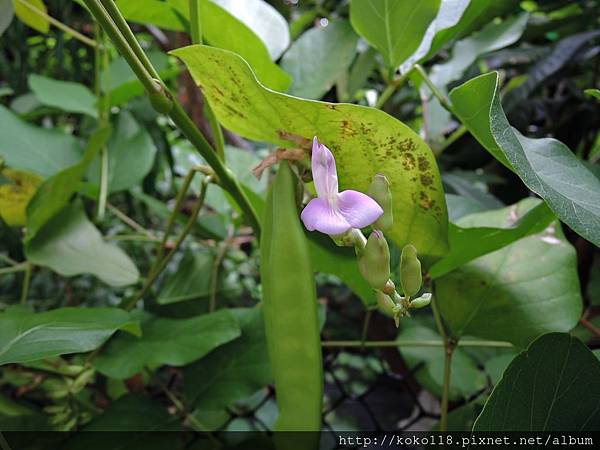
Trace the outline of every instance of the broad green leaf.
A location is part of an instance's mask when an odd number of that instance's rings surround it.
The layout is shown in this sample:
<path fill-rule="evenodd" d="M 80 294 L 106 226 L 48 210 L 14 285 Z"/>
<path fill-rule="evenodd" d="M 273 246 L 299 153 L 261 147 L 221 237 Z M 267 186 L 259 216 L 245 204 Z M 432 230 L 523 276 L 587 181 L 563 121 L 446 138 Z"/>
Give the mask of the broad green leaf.
<path fill-rule="evenodd" d="M 23 226 L 26 222 L 26 209 L 42 180 L 38 175 L 6 168 L 1 173 L 2 177 L 8 180 L 0 185 L 0 216 L 5 223 L 10 226 Z"/>
<path fill-rule="evenodd" d="M 131 319 L 130 314 L 118 308 L 63 308 L 41 313 L 35 313 L 24 308 L 12 308 L 0 314 L 0 364 L 19 363 L 66 354 L 92 351 L 97 348 L 116 331 L 120 329 L 133 333 L 139 333 L 139 328 L 136 322 Z"/>
<path fill-rule="evenodd" d="M 162 305 L 202 298 L 207 299 L 210 293 L 211 277 L 214 261 L 214 257 L 210 252 L 188 251 L 182 259 L 177 270 L 170 276 L 166 278 L 158 294 L 157 303 Z"/>
<path fill-rule="evenodd" d="M 25 249 L 28 260 L 37 265 L 48 267 L 61 275 L 68 276 L 87 273 L 94 275 L 107 284 L 114 286 L 125 286 L 136 282 L 139 276 L 138 268 L 119 247 L 105 242 L 100 233 L 87 218 L 80 202 L 76 202 L 72 205 L 66 207 L 45 224 L 26 245 Z"/>
<path fill-rule="evenodd" d="M 449 233 L 450 252 L 442 259 L 434 264 L 429 271 L 430 276 L 434 279 L 443 275 L 478 257 L 499 249 L 528 235 L 540 233 L 555 220 L 555 216 L 543 202 L 527 213 L 510 228 L 475 227 L 465 228 L 450 224 Z"/>
<path fill-rule="evenodd" d="M 148 366 L 158 366 L 166 364 L 174 366 L 182 366 L 190 363 L 202 357 L 221 345 L 240 337 L 240 328 L 232 312 L 224 309 L 214 313 L 202 315 L 186 319 L 169 319 L 146 315 L 142 321 L 142 334 L 140 338 L 121 333 L 107 345 L 94 361 L 94 367 L 102 373 L 110 377 L 120 379 L 128 378 L 141 371 Z"/>
<path fill-rule="evenodd" d="M 49 22 L 47 19 L 35 11 L 36 10 L 47 15 L 47 10 L 42 0 L 13 0 L 14 12 L 17 17 L 24 23 L 30 27 L 42 33 L 48 33 L 50 27 Z"/>
<path fill-rule="evenodd" d="M 444 366 L 444 346 L 435 347 L 411 346 L 399 344 L 398 348 L 407 364 L 412 369 L 422 365 L 420 369 L 416 371 L 415 376 L 419 383 L 425 387 L 436 396 L 441 397 L 442 393 Z M 451 369 L 451 378 L 449 395 L 451 400 L 465 399 L 486 386 L 485 374 L 477 368 L 475 361 L 459 348 L 454 351 Z M 441 338 L 437 332 L 421 323 L 417 318 L 402 321 L 397 339 L 414 341 L 431 340 L 441 341 Z"/>
<path fill-rule="evenodd" d="M 67 205 L 73 194 L 77 191 L 82 178 L 87 168 L 98 151 L 105 143 L 110 135 L 111 127 L 104 127 L 95 132 L 90 139 L 85 152 L 82 158 L 78 163 L 59 172 L 44 181 L 40 186 L 29 204 L 27 208 L 27 238 L 30 239 L 38 232 L 43 225 Z"/>
<path fill-rule="evenodd" d="M 472 0 L 442 0 L 436 17 L 429 25 L 416 51 L 406 60 L 401 64 L 400 71 L 404 73 L 410 69 L 413 65 L 423 59 L 428 53 L 431 47 L 434 37 L 443 30 L 449 29 L 458 24 L 466 9 Z"/>
<path fill-rule="evenodd" d="M 446 200 L 448 208 L 449 220 L 454 223 L 459 219 L 470 214 L 487 210 L 485 206 L 478 202 L 469 198 L 453 194 L 446 194 Z"/>
<path fill-rule="evenodd" d="M 587 89 L 583 91 L 585 94 L 600 100 L 600 90 L 598 89 Z"/>
<path fill-rule="evenodd" d="M 357 93 L 360 89 L 364 89 L 369 77 L 377 65 L 376 50 L 370 47 L 369 47 L 359 54 L 352 66 L 348 74 L 347 89 L 347 98 L 352 99 L 356 98 Z"/>
<path fill-rule="evenodd" d="M 493 22 L 488 25 L 478 32 L 456 43 L 453 48 L 451 57 L 444 63 L 433 66 L 430 76 L 431 79 L 436 86 L 444 87 L 453 81 L 458 80 L 469 67 L 476 61 L 478 57 L 485 54 L 511 45 L 518 41 L 526 27 L 528 16 L 527 14 L 521 14 L 497 23 Z"/>
<path fill-rule="evenodd" d="M 14 17 L 15 11 L 14 12 L 13 0 L 0 0 L 0 11 L 4 11 L 1 17 L 0 15 L 0 37 L 11 23 Z"/>
<path fill-rule="evenodd" d="M 381 53 L 387 66 L 395 69 L 412 54 L 417 50 L 430 24 L 435 18 L 440 6 L 441 0 L 423 0 L 419 1 L 407 0 L 352 0 L 350 8 L 350 18 L 353 28 Z"/>
<path fill-rule="evenodd" d="M 562 333 L 549 333 L 537 339 L 523 352 L 514 359 L 487 401 L 473 428 L 474 432 L 489 431 L 530 431 L 541 432 L 570 430 L 575 431 L 586 431 L 597 430 L 600 425 L 600 363 L 588 348 L 578 339 Z"/>
<path fill-rule="evenodd" d="M 43 76 L 32 74 L 28 77 L 29 86 L 40 102 L 44 105 L 59 109 L 63 111 L 86 114 L 92 117 L 97 117 L 96 96 L 85 86 L 79 83 L 56 80 Z"/>
<path fill-rule="evenodd" d="M 48 177 L 65 168 L 78 162 L 81 157 L 81 149 L 76 139 L 71 135 L 54 130 L 36 127 L 21 120 L 2 105 L 0 105 L 0 150 L 0 155 L 4 160 L 5 164 L 13 169 L 33 172 L 44 177 Z"/>
<path fill-rule="evenodd" d="M 352 104 L 336 104 L 299 99 L 270 91 L 256 81 L 249 66 L 238 55 L 208 46 L 190 46 L 171 52 L 183 60 L 208 99 L 220 122 L 227 128 L 247 138 L 269 142 L 286 147 L 310 146 L 310 142 L 315 134 L 335 155 L 342 189 L 352 188 L 366 193 L 374 175 L 379 172 L 385 174 L 391 183 L 395 212 L 395 224 L 388 234 L 400 245 L 410 242 L 418 248 L 420 254 L 426 256 L 442 256 L 446 250 L 447 220 L 445 200 L 435 159 L 426 144 L 408 126 L 379 110 Z"/>
<path fill-rule="evenodd" d="M 313 233 L 308 235 L 309 248 L 313 269 L 317 272 L 325 273 L 337 276 L 343 282 L 359 297 L 365 305 L 371 305 L 375 303 L 374 292 L 359 272 L 355 253 L 353 249 L 337 247 L 328 236 Z"/>
<path fill-rule="evenodd" d="M 470 0 L 468 7 L 464 11 L 457 24 L 449 28 L 443 29 L 437 32 L 432 42 L 428 54 L 425 59 L 428 59 L 440 50 L 444 45 L 452 40 L 461 38 L 470 34 L 488 24 L 492 22 L 494 18 L 514 11 L 518 11 L 519 0 L 504 0 L 500 1 L 494 0 Z"/>
<path fill-rule="evenodd" d="M 348 22 L 343 20 L 336 20 L 331 22 L 325 27 L 312 28 L 304 33 L 292 45 L 282 58 L 281 65 L 284 70 L 292 76 L 293 82 L 288 93 L 302 98 L 319 99 L 324 95 L 347 70 L 355 56 L 358 37 Z"/>
<path fill-rule="evenodd" d="M 95 417 L 78 432 L 70 434 L 68 439 L 63 439 L 60 444 L 61 450 L 104 450 L 108 449 L 117 450 L 133 449 L 158 450 L 177 447 L 173 445 L 176 439 L 174 432 L 181 431 L 181 420 L 175 415 L 170 414 L 165 406 L 143 394 L 137 393 L 128 393 L 111 403 L 100 415 Z"/>
<path fill-rule="evenodd" d="M 220 6 L 241 21 L 255 33 L 263 42 L 267 48 L 273 60 L 277 60 L 280 57 L 290 44 L 290 35 L 286 19 L 272 6 L 266 0 L 245 0 L 241 2 L 237 0 L 213 0 Z"/>
<path fill-rule="evenodd" d="M 455 337 L 466 335 L 495 340 L 509 341 L 518 346 L 523 347 L 540 335 L 552 331 L 568 331 L 576 325 L 581 314 L 582 302 L 577 272 L 576 252 L 563 236 L 558 223 L 554 223 L 541 233 L 523 238 L 501 249 L 477 259 L 435 280 L 434 291 L 442 316 Z M 502 228 L 511 226 L 527 213 L 537 202 L 533 199 L 527 199 L 509 207 L 466 216 L 456 223 L 462 227 L 497 227 Z"/>
<path fill-rule="evenodd" d="M 187 381 L 184 387 L 188 404 L 193 405 L 206 417 L 206 411 L 218 411 L 224 409 L 233 402 L 249 396 L 273 381 L 266 343 L 262 310 L 259 306 L 254 308 L 241 308 L 231 310 L 240 324 L 241 330 L 241 337 L 214 350 L 203 358 L 188 366 L 184 370 L 184 376 Z M 206 419 L 206 426 L 210 425 Z"/>
<path fill-rule="evenodd" d="M 210 45 L 232 51 L 242 56 L 250 64 L 260 80 L 267 86 L 277 91 L 286 91 L 291 82 L 290 77 L 277 65 L 273 62 L 266 46 L 256 33 L 249 28 L 240 20 L 223 8 L 209 0 L 201 0 L 200 7 L 200 15 L 202 22 L 202 31 L 204 40 Z M 138 2 L 122 1 L 118 2 L 120 8 L 125 17 L 133 21 L 144 23 L 151 23 L 168 28 L 185 30 L 188 25 L 182 26 L 182 17 L 186 23 L 189 19 L 188 2 L 184 0 L 170 0 L 169 2 L 153 1 Z"/>
<path fill-rule="evenodd" d="M 474 78 L 450 92 L 450 97 L 454 111 L 473 135 L 491 154 L 510 168 L 520 177 L 527 187 L 542 197 L 558 217 L 575 231 L 596 245 L 600 245 L 600 182 L 576 157 L 563 143 L 554 139 L 532 139 L 524 137 L 516 130 L 511 128 L 501 107 L 498 90 L 498 74 L 494 72 Z"/>
<path fill-rule="evenodd" d="M 108 192 L 117 192 L 129 189 L 141 183 L 144 178 L 152 168 L 156 152 L 156 146 L 148 133 L 133 117 L 130 112 L 124 111 L 119 115 L 115 129 L 107 145 L 108 153 Z M 100 156 L 98 155 L 93 161 L 87 172 L 89 181 L 99 185 L 100 171 Z"/>

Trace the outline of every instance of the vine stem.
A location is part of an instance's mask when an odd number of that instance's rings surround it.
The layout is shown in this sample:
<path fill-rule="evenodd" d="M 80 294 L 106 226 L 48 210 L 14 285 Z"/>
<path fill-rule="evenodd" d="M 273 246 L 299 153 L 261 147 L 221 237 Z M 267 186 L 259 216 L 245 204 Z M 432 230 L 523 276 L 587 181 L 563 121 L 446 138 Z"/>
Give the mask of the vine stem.
<path fill-rule="evenodd" d="M 444 340 L 401 340 L 379 341 L 345 340 L 333 341 L 323 341 L 321 346 L 331 348 L 354 348 L 369 347 L 373 348 L 398 347 L 444 347 Z M 500 341 L 471 340 L 459 341 L 455 346 L 462 347 L 479 347 L 502 348 L 511 348 L 514 346 L 510 342 Z"/>
<path fill-rule="evenodd" d="M 39 9 L 34 5 L 24 0 L 17 0 L 20 4 L 28 9 L 35 14 L 45 19 L 51 24 L 62 31 L 70 35 L 74 38 L 87 45 L 96 48 L 101 47 L 101 45 L 97 42 L 56 19 L 43 11 Z"/>
<path fill-rule="evenodd" d="M 83 0 L 88 8 L 127 62 L 150 96 L 163 96 L 170 108 L 167 113 L 176 126 L 197 150 L 214 171 L 218 182 L 232 197 L 237 203 L 254 230 L 256 236 L 260 239 L 260 224 L 257 213 L 242 188 L 238 180 L 226 166 L 188 115 L 179 102 L 175 100 L 173 95 L 169 93 L 159 79 L 154 78 L 138 57 L 125 36 L 121 32 L 112 17 L 98 0 Z M 113 12 L 120 17 L 117 22 L 126 24 L 116 5 Z M 139 46 L 138 42 L 133 38 L 132 46 Z"/>
<path fill-rule="evenodd" d="M 27 263 L 19 263 L 8 267 L 0 268 L 0 275 L 25 271 L 27 270 Z"/>
<path fill-rule="evenodd" d="M 444 140 L 438 148 L 433 150 L 434 155 L 437 156 L 441 155 L 447 148 L 459 139 L 469 131 L 464 125 L 462 125 L 454 131 L 448 138 Z"/>
<path fill-rule="evenodd" d="M 415 63 L 414 68 L 431 91 L 433 95 L 437 98 L 441 105 L 447 110 L 452 113 L 454 113 L 453 109 L 448 99 L 445 95 L 431 80 L 421 65 Z"/>
<path fill-rule="evenodd" d="M 411 69 L 395 79 L 388 83 L 388 84 L 378 99 L 374 107 L 381 110 L 383 107 L 395 92 L 404 84 L 406 80 L 409 76 L 413 69 Z"/>
<path fill-rule="evenodd" d="M 160 274 L 177 251 L 187 236 L 191 231 L 196 222 L 199 213 L 204 203 L 208 184 L 210 183 L 212 177 L 208 176 L 203 179 L 199 197 L 195 206 L 187 222 L 185 227 L 166 256 L 160 260 L 156 267 L 151 270 L 147 279 L 144 285 L 137 295 L 122 304 L 122 307 L 127 310 L 132 309 L 138 301 L 146 295 Z"/>
<path fill-rule="evenodd" d="M 23 285 L 21 294 L 20 303 L 25 305 L 28 297 L 31 278 L 32 270 L 32 265 L 29 261 L 25 262 L 24 275 Z"/>

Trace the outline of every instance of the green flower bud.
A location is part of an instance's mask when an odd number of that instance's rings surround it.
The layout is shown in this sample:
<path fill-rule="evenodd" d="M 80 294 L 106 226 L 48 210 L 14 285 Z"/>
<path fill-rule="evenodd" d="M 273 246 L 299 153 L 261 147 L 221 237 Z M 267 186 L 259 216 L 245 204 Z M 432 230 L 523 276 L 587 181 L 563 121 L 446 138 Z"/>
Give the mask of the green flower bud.
<path fill-rule="evenodd" d="M 358 263 L 359 271 L 372 288 L 382 290 L 385 286 L 390 277 L 390 257 L 389 248 L 386 240 L 381 231 L 375 229 L 368 238 L 365 248 L 358 256 Z"/>
<path fill-rule="evenodd" d="M 431 301 L 432 295 L 431 293 L 426 293 L 422 295 L 422 296 L 412 300 L 410 303 L 410 307 L 413 308 L 417 309 L 425 307 L 429 305 Z"/>
<path fill-rule="evenodd" d="M 368 192 L 369 196 L 373 198 L 382 208 L 384 212 L 381 217 L 377 219 L 372 226 L 376 229 L 386 230 L 391 228 L 393 224 L 393 216 L 392 197 L 388 180 L 383 174 L 378 174 L 374 176 Z"/>
<path fill-rule="evenodd" d="M 376 299 L 379 307 L 381 311 L 387 315 L 394 316 L 396 304 L 394 302 L 391 297 L 382 292 L 378 290 L 376 292 Z"/>
<path fill-rule="evenodd" d="M 400 276 L 402 288 L 405 296 L 411 297 L 419 291 L 422 285 L 421 263 L 417 257 L 417 253 L 416 249 L 413 245 L 407 244 L 402 250 L 400 266 Z"/>

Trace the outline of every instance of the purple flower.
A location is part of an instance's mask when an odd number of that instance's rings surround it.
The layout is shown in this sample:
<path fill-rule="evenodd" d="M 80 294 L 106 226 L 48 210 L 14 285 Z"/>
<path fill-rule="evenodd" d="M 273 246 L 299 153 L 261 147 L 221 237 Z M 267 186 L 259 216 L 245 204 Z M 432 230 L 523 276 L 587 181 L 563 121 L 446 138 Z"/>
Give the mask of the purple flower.
<path fill-rule="evenodd" d="M 313 141 L 311 164 L 313 177 L 318 197 L 311 200 L 300 214 L 306 228 L 311 231 L 316 230 L 329 235 L 340 235 L 353 228 L 362 228 L 371 224 L 379 218 L 384 212 L 377 202 L 370 197 L 360 192 L 349 190 L 338 193 L 338 179 L 334 156 L 328 148 L 318 142 L 316 136 Z"/>

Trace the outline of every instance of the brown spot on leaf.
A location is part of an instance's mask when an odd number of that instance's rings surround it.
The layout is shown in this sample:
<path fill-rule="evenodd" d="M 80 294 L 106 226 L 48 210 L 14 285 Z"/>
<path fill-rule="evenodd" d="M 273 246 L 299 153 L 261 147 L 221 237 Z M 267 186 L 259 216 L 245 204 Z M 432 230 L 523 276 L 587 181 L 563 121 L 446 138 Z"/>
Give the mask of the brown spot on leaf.
<path fill-rule="evenodd" d="M 429 210 L 434 206 L 436 202 L 429 195 L 423 191 L 420 192 L 419 205 L 420 207 L 425 210 Z"/>
<path fill-rule="evenodd" d="M 423 172 L 426 171 L 430 168 L 430 164 L 426 157 L 424 156 L 419 156 L 418 159 L 418 165 L 419 171 Z"/>
<path fill-rule="evenodd" d="M 308 149 L 312 148 L 312 139 L 310 139 L 281 129 L 276 131 L 280 139 L 288 141 L 294 144 L 299 148 Z"/>
<path fill-rule="evenodd" d="M 433 179 L 431 175 L 429 173 L 425 173 L 420 175 L 420 180 L 421 184 L 425 186 L 429 186 L 433 183 Z"/>
<path fill-rule="evenodd" d="M 404 169 L 408 171 L 413 170 L 414 170 L 416 164 L 414 155 L 412 153 L 408 152 L 407 153 L 403 153 L 401 154 L 402 160 L 401 162 Z"/>

